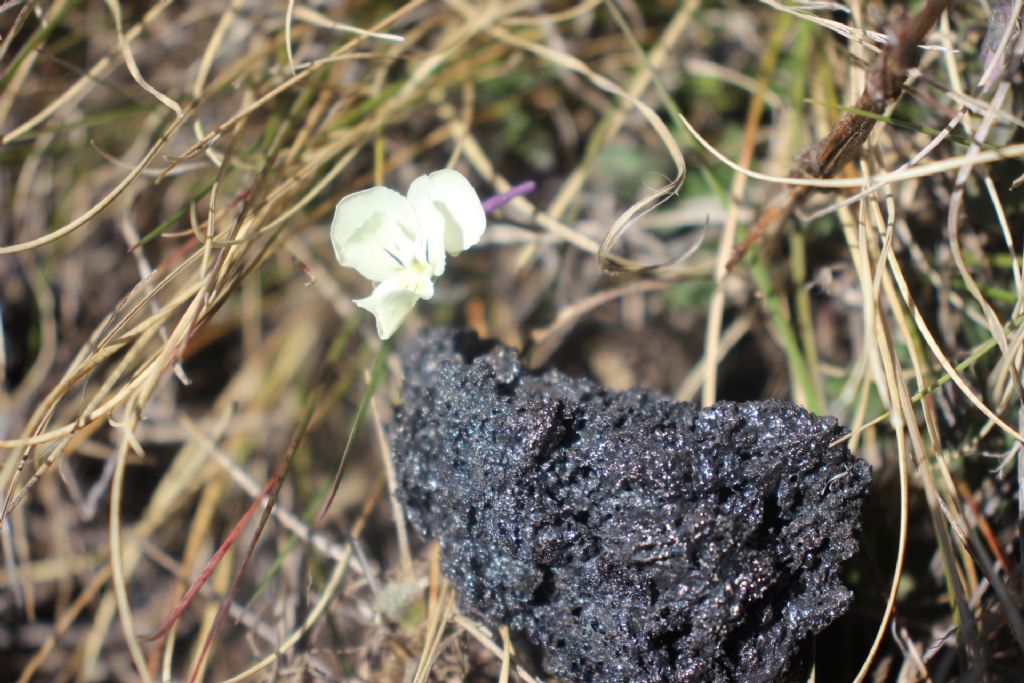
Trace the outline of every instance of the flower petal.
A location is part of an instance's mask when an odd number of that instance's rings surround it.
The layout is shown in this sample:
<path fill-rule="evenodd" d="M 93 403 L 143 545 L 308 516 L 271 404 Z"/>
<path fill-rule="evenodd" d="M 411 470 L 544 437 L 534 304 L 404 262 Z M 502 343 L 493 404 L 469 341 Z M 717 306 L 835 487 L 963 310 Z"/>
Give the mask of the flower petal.
<path fill-rule="evenodd" d="M 378 336 L 383 340 L 390 338 L 395 332 L 420 298 L 430 298 L 433 294 L 433 285 L 429 278 L 412 283 L 407 276 L 400 275 L 383 282 L 375 288 L 370 296 L 362 299 L 354 300 L 354 304 L 374 314 Z"/>
<path fill-rule="evenodd" d="M 456 254 L 477 243 L 482 235 L 486 226 L 486 218 L 480 199 L 470 182 L 459 172 L 451 169 L 444 169 L 416 179 L 410 186 L 408 197 L 422 223 L 435 220 L 426 218 L 433 212 L 439 213 L 443 222 L 444 250 L 451 254 Z"/>
<path fill-rule="evenodd" d="M 385 187 L 375 187 L 346 196 L 337 204 L 331 227 L 331 239 L 337 260 L 344 266 L 354 268 L 366 278 L 376 281 L 384 281 L 408 266 L 414 256 L 416 238 L 421 229 L 411 202 L 398 193 Z"/>

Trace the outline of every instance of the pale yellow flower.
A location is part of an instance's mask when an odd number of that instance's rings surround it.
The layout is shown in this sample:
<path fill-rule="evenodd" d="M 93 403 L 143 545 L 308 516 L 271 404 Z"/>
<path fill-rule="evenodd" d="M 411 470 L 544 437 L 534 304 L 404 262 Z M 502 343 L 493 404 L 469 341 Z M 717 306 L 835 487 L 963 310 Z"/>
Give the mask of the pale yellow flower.
<path fill-rule="evenodd" d="M 378 335 L 383 339 L 390 338 L 418 300 L 432 298 L 434 291 L 434 279 L 444 272 L 446 254 L 457 254 L 478 242 L 486 225 L 486 217 L 480 199 L 468 180 L 457 171 L 446 169 L 413 180 L 406 197 L 385 187 L 375 187 L 346 196 L 337 205 L 331 227 L 331 239 L 338 262 L 353 269 L 378 284 L 371 295 L 354 303 L 375 315 Z"/>

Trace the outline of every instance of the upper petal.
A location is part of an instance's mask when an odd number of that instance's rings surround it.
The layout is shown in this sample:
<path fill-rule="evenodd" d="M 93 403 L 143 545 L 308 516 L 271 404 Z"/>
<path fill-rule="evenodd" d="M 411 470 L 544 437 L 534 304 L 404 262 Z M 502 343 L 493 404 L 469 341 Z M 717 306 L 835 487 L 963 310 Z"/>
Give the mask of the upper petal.
<path fill-rule="evenodd" d="M 410 186 L 408 197 L 422 223 L 436 222 L 439 214 L 442 227 L 444 249 L 449 253 L 456 254 L 477 243 L 482 235 L 486 226 L 486 218 L 481 201 L 469 181 L 460 172 L 450 169 L 444 169 L 416 179 Z"/>
<path fill-rule="evenodd" d="M 332 243 L 336 257 L 342 265 L 353 268 L 369 279 L 382 282 L 407 267 L 415 255 L 415 240 L 420 229 L 416 213 L 408 200 L 397 192 L 383 187 L 375 187 L 346 196 L 337 204 L 330 231 Z"/>

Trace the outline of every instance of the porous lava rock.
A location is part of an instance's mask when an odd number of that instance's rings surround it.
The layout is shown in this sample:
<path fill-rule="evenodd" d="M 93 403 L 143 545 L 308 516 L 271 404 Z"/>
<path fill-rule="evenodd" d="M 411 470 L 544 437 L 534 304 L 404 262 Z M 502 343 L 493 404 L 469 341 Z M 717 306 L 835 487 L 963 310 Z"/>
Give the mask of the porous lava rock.
<path fill-rule="evenodd" d="M 549 674 L 580 682 L 785 681 L 801 669 L 800 645 L 846 610 L 853 596 L 840 582 L 840 564 L 856 552 L 861 503 L 868 490 L 870 468 L 841 445 L 829 445 L 844 433 L 833 417 L 818 417 L 787 401 L 720 402 L 704 410 L 648 390 L 614 392 L 554 370 L 525 372 L 515 351 L 466 333 L 433 328 L 422 333 L 403 351 L 404 387 L 391 434 L 398 490 L 410 521 L 423 536 L 440 541 L 443 570 L 459 591 L 462 608 L 493 625 L 507 624 L 538 646 Z"/>

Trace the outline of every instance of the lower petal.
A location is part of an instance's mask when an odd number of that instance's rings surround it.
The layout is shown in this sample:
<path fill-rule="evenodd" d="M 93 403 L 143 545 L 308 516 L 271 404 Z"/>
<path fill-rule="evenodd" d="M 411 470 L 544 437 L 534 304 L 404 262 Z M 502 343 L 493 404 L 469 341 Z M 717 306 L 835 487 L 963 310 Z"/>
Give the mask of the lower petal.
<path fill-rule="evenodd" d="M 388 280 L 378 285 L 369 297 L 354 300 L 355 304 L 374 315 L 377 329 L 378 336 L 383 340 L 389 339 L 397 330 L 417 301 L 422 297 L 415 292 L 405 288 L 393 280 Z"/>

